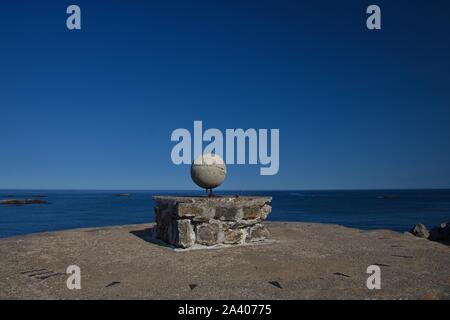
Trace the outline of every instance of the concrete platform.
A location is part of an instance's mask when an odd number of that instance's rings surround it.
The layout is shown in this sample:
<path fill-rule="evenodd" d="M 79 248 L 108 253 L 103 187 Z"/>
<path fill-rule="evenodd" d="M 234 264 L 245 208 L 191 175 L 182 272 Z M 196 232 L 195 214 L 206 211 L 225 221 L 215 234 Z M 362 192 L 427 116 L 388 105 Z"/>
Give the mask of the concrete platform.
<path fill-rule="evenodd" d="M 297 223 L 267 223 L 275 243 L 257 246 L 247 246 L 208 250 L 178 252 L 150 241 L 148 231 L 151 224 L 88 229 L 81 229 L 0 239 L 0 298 L 5 299 L 230 299 L 450 299 L 450 252 L 448 246 L 409 235 L 385 230 L 367 232 L 334 225 Z M 66 267 L 74 264 L 81 267 L 81 290 L 68 290 L 66 284 Z M 366 288 L 367 266 L 377 264 L 381 267 L 381 290 L 370 290 Z"/>

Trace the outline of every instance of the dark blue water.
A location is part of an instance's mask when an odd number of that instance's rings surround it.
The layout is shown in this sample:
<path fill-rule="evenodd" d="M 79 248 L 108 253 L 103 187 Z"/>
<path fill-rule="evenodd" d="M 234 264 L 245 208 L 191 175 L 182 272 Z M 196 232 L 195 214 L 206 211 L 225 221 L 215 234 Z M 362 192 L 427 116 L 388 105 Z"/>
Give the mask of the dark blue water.
<path fill-rule="evenodd" d="M 280 191 L 238 192 L 242 195 L 273 195 L 273 210 L 268 219 L 274 221 L 297 221 L 331 223 L 364 229 L 376 229 L 383 228 L 401 231 L 409 230 L 414 224 L 421 222 L 430 227 L 445 221 L 450 221 L 450 190 L 383 190 L 379 191 Z M 30 233 L 84 227 L 92 227 L 153 222 L 154 218 L 152 195 L 161 194 L 197 195 L 204 193 L 188 192 L 139 191 L 54 191 L 40 190 L 26 191 L 0 190 L 0 199 L 25 198 L 41 195 L 46 197 L 40 199 L 51 202 L 46 205 L 39 204 L 19 206 L 0 205 L 0 237 L 4 237 Z M 131 197 L 116 197 L 116 193 L 131 193 Z M 217 192 L 221 194 L 236 194 L 236 192 Z"/>

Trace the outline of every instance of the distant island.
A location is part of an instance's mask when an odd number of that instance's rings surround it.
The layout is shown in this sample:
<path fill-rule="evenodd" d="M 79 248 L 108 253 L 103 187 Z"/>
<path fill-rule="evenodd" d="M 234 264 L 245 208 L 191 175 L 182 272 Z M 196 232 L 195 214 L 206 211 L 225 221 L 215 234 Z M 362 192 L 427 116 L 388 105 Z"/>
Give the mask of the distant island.
<path fill-rule="evenodd" d="M 115 194 L 116 197 L 128 197 L 132 195 L 129 193 L 121 193 L 119 194 Z"/>
<path fill-rule="evenodd" d="M 19 205 L 38 204 L 50 204 L 50 202 L 44 200 L 34 199 L 8 199 L 6 200 L 0 200 L 0 205 Z"/>

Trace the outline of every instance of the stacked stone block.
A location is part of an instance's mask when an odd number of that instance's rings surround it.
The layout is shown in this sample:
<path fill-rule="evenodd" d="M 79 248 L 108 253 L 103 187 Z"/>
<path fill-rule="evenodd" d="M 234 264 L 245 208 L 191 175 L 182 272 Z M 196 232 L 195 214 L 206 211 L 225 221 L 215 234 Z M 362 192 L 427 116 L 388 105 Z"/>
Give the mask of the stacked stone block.
<path fill-rule="evenodd" d="M 156 237 L 171 245 L 182 248 L 188 248 L 194 246 L 211 246 L 220 244 L 237 245 L 252 242 L 265 240 L 270 234 L 262 223 L 271 211 L 271 197 L 247 197 L 233 196 L 211 197 L 189 197 L 155 196 L 156 233 Z"/>

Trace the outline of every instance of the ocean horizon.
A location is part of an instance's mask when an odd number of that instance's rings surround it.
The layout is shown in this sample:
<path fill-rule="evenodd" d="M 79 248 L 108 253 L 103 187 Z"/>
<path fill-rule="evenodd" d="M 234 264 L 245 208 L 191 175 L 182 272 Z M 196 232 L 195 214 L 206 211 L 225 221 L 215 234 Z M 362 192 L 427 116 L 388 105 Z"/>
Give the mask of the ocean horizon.
<path fill-rule="evenodd" d="M 216 195 L 272 195 L 272 211 L 267 221 L 288 221 L 335 224 L 366 230 L 387 229 L 402 232 L 410 230 L 416 223 L 422 223 L 431 228 L 450 219 L 450 189 L 381 189 L 377 190 L 248 190 L 217 190 Z M 153 202 L 152 195 L 206 195 L 200 190 L 47 190 L 32 189 L 26 190 L 0 190 L 0 199 L 27 198 L 35 197 L 49 202 L 49 204 L 11 205 L 0 205 L 0 238 L 35 233 L 80 228 L 147 223 L 154 222 Z M 125 193 L 130 195 L 118 196 Z"/>

